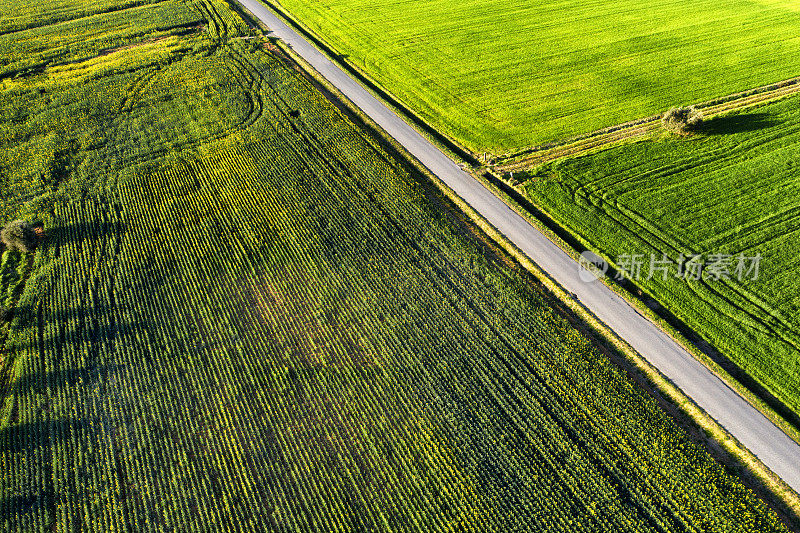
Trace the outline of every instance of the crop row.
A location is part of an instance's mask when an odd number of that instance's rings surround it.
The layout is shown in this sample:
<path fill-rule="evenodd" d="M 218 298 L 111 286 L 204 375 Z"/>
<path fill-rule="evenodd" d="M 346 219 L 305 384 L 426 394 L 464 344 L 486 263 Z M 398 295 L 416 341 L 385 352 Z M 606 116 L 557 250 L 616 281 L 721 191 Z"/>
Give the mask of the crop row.
<path fill-rule="evenodd" d="M 524 190 L 536 205 L 587 241 L 586 245 L 612 259 L 637 254 L 675 259 L 692 255 L 705 257 L 760 257 L 758 273 L 742 277 L 734 275 L 735 261 L 727 277 L 715 277 L 710 270 L 699 281 L 660 276 L 637 281 L 667 307 L 792 411 L 800 413 L 797 309 L 800 305 L 795 292 L 797 270 L 793 263 L 798 251 L 793 237 L 797 221 L 797 158 L 800 151 L 800 114 L 794 97 L 747 112 L 717 117 L 707 122 L 701 132 L 689 138 L 637 143 L 606 150 L 590 156 L 549 164 L 541 169 L 541 177 L 526 185 Z"/>
<path fill-rule="evenodd" d="M 290 529 L 350 530 L 357 527 L 440 530 L 454 528 L 498 529 L 539 523 L 566 530 L 681 530 L 694 528 L 709 512 L 757 531 L 774 526 L 750 504 L 741 508 L 748 495 L 666 421 L 660 411 L 559 318 L 485 265 L 469 271 L 470 247 L 427 220 L 418 200 L 389 208 L 393 200 L 365 192 L 368 177 L 354 168 L 337 173 L 292 138 L 221 153 L 211 159 L 128 182 L 119 190 L 119 207 L 89 203 L 59 216 L 95 222 L 79 235 L 63 235 L 65 263 L 48 308 L 79 307 L 36 342 L 56 365 L 31 372 L 56 377 L 48 389 L 69 420 L 61 438 L 43 431 L 54 458 L 54 491 L 61 496 L 57 523 L 95 524 L 97 531 L 120 521 L 140 529 L 184 524 L 253 527 L 266 521 Z M 412 187 L 385 173 L 380 177 L 402 189 Z M 65 369 L 78 370 L 73 381 L 62 379 Z"/>
<path fill-rule="evenodd" d="M 775 515 L 676 428 L 658 406 L 586 340 L 525 279 L 482 248 L 430 189 L 372 144 L 303 80 L 272 56 L 224 40 L 238 24 L 219 2 L 198 3 L 219 41 L 210 58 L 187 57 L 180 66 L 192 68 L 186 80 L 169 67 L 106 82 L 96 100 L 108 101 L 115 88 L 137 88 L 112 102 L 121 113 L 101 133 L 119 141 L 102 167 L 89 156 L 71 178 L 68 191 L 53 201 L 48 238 L 33 258 L 36 272 L 18 303 L 5 350 L 15 356 L 0 412 L 0 521 L 6 530 L 105 531 L 217 530 L 350 531 L 354 530 L 781 531 Z M 213 125 L 209 106 L 197 103 L 210 92 L 237 104 L 235 116 Z M 230 84 L 222 84 L 221 64 L 230 68 Z M 175 109 L 161 114 L 168 96 Z M 172 149 L 186 158 L 162 156 Z"/>

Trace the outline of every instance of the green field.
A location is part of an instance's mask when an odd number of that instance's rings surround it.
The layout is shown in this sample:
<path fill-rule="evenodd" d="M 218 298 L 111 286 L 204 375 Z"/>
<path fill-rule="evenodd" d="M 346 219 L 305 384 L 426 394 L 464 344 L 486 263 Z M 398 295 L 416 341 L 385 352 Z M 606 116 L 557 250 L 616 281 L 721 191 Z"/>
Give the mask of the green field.
<path fill-rule="evenodd" d="M 150 7 L 114 10 L 72 22 L 69 27 L 103 32 L 114 51 L 89 39 L 66 47 L 43 25 L 1 36 L 38 46 L 42 58 L 0 81 L 0 224 L 19 218 L 43 220 L 46 234 L 33 255 L 3 250 L 0 268 L 0 305 L 13 311 L 13 320 L 0 324 L 0 521 L 3 531 L 513 531 L 787 531 L 767 507 L 684 434 L 656 403 L 551 306 L 552 302 L 512 261 L 487 245 L 430 185 L 380 149 L 267 47 L 265 39 L 241 40 L 251 33 L 221 1 L 165 1 Z M 39 5 L 38 20 L 60 20 L 61 13 L 86 14 L 73 3 Z M 19 3 L 1 9 L 29 17 Z"/>
<path fill-rule="evenodd" d="M 706 100 L 800 75 L 800 33 L 800 7 L 793 0 L 681 0 L 602 2 L 505 2 L 497 0 L 376 1 L 367 6 L 355 0 L 281 0 L 286 10 L 440 131 L 477 152 L 505 153 L 662 112 L 674 105 Z"/>
<path fill-rule="evenodd" d="M 544 165 L 524 187 L 527 196 L 591 247 L 613 260 L 627 254 L 644 254 L 648 273 L 651 254 L 677 260 L 681 254 L 702 254 L 708 264 L 711 254 L 762 256 L 758 280 L 740 282 L 731 263 L 731 279 L 716 281 L 711 273 L 699 281 L 670 277 L 664 282 L 662 273 L 639 283 L 676 314 L 792 409 L 800 414 L 800 320 L 800 311 L 797 224 L 800 207 L 800 109 L 796 97 L 740 114 L 718 117 L 706 123 L 701 133 L 690 137 L 653 140 L 626 145 L 587 156 Z"/>

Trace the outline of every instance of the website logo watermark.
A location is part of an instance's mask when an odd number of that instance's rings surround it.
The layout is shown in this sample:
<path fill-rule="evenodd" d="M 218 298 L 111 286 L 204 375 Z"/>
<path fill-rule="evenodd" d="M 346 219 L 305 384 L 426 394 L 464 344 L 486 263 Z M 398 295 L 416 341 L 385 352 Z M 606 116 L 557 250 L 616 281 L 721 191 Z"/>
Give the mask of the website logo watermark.
<path fill-rule="evenodd" d="M 579 276 L 582 281 L 588 283 L 605 277 L 609 267 L 608 263 L 602 258 L 596 254 L 590 251 L 584 251 L 579 258 Z"/>
<path fill-rule="evenodd" d="M 613 278 L 619 281 L 625 279 L 636 281 L 655 279 L 667 280 L 671 277 L 684 280 L 705 281 L 735 280 L 745 282 L 758 280 L 761 269 L 761 255 L 730 254 L 714 252 L 705 254 L 681 254 L 674 258 L 665 255 L 629 253 L 621 254 L 614 259 L 616 269 Z M 584 251 L 578 260 L 580 280 L 588 283 L 606 277 L 610 267 L 607 261 L 591 251 Z"/>

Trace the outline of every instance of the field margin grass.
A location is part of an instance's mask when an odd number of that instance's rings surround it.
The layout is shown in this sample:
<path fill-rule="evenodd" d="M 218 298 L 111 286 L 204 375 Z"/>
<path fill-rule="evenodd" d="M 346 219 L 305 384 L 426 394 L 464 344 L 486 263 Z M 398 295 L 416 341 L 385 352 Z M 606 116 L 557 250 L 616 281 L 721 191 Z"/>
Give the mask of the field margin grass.
<path fill-rule="evenodd" d="M 661 114 L 634 120 L 572 137 L 532 147 L 510 154 L 498 155 L 491 168 L 498 173 L 535 171 L 539 166 L 562 159 L 579 157 L 589 155 L 625 144 L 660 138 L 668 134 L 661 125 Z M 704 119 L 708 120 L 754 109 L 796 96 L 800 89 L 800 76 L 707 101 L 692 104 L 705 114 Z"/>
<path fill-rule="evenodd" d="M 462 161 L 474 167 L 481 166 L 476 154 L 467 149 L 454 139 L 440 132 L 411 109 L 404 104 L 401 100 L 341 54 L 337 53 L 335 48 L 289 13 L 279 4 L 269 0 L 258 0 L 308 41 L 331 61 L 353 77 L 374 96 L 404 118 L 421 134 L 438 147 L 442 148 Z M 241 12 L 246 12 L 249 18 L 263 28 L 259 21 L 243 6 L 234 0 L 225 0 L 231 5 L 235 4 L 236 8 Z"/>

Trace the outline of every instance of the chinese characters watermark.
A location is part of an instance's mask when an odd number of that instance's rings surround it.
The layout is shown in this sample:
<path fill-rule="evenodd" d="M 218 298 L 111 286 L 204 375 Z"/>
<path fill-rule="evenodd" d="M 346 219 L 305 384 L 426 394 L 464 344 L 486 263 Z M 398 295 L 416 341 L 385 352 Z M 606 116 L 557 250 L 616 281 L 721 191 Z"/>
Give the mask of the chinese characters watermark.
<path fill-rule="evenodd" d="M 671 277 L 686 280 L 705 281 L 736 280 L 740 282 L 755 281 L 759 278 L 762 255 L 758 254 L 754 255 L 746 255 L 742 253 L 735 255 L 717 252 L 703 254 L 680 254 L 675 258 L 671 258 L 665 254 L 649 254 L 627 253 L 618 255 L 614 262 L 617 268 L 613 278 L 617 280 L 629 279 L 635 281 L 655 279 L 667 280 Z M 604 259 L 590 251 L 582 252 L 579 262 L 579 276 L 582 281 L 589 282 L 605 277 L 609 269 L 609 265 Z"/>

